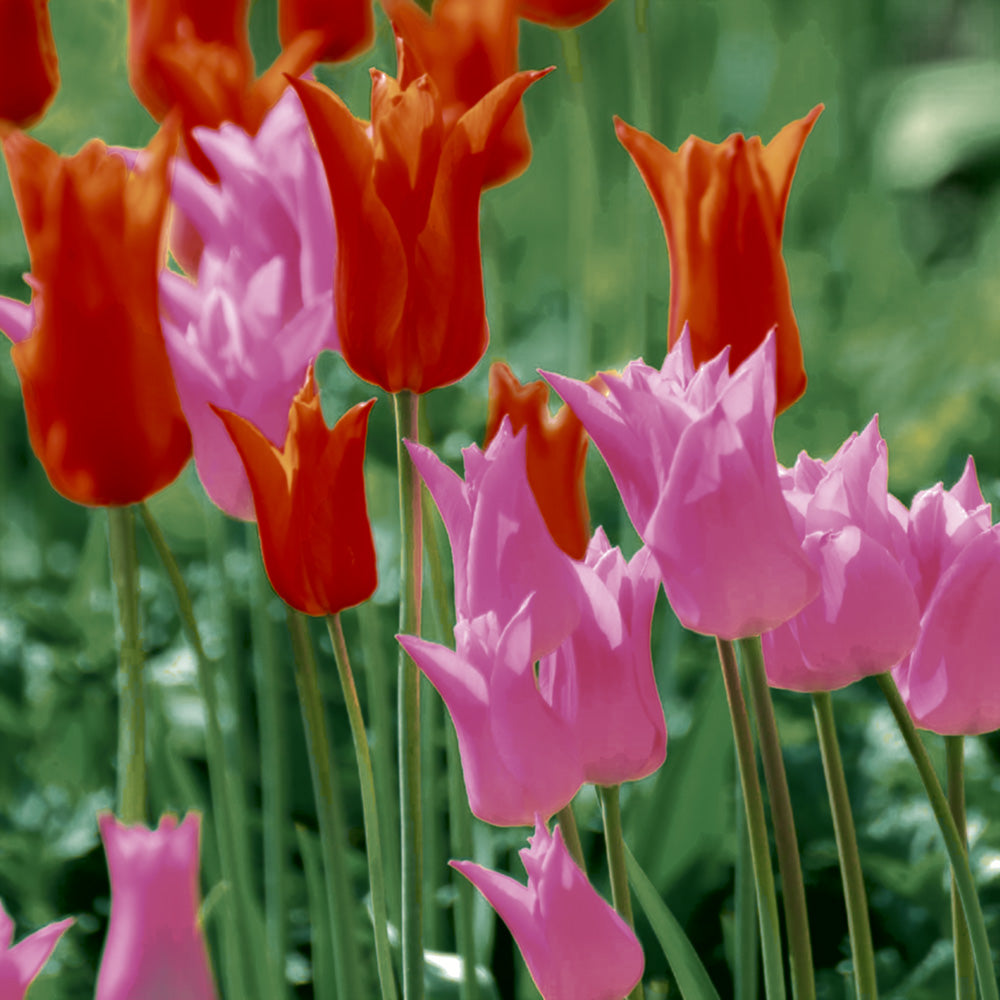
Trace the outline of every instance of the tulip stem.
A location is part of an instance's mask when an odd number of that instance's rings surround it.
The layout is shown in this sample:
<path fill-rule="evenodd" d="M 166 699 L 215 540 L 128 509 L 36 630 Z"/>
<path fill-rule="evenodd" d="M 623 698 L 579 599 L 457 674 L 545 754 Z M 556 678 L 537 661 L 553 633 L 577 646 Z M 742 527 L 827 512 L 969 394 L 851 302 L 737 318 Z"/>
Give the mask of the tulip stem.
<path fill-rule="evenodd" d="M 759 1000 L 759 955 L 760 947 L 756 930 L 757 914 L 753 865 L 746 813 L 741 786 L 738 780 L 735 784 L 734 804 L 736 812 L 735 823 L 738 843 L 735 870 L 734 906 L 735 910 L 734 1000 Z"/>
<path fill-rule="evenodd" d="M 109 507 L 108 512 L 110 561 L 117 599 L 119 638 L 119 673 L 118 786 L 118 816 L 125 825 L 146 822 L 145 707 L 143 684 L 144 657 L 141 643 L 139 613 L 139 582 L 133 511 L 131 507 Z"/>
<path fill-rule="evenodd" d="M 146 504 L 142 503 L 139 507 L 146 532 L 163 566 L 174 593 L 183 630 L 195 656 L 198 684 L 205 708 L 206 728 L 206 751 L 213 819 L 216 830 L 223 879 L 232 887 L 234 903 L 230 910 L 236 917 L 238 939 L 256 942 L 252 949 L 241 948 L 236 966 L 250 958 L 259 996 L 281 996 L 284 987 L 283 950 L 278 952 L 270 969 L 264 969 L 267 952 L 257 914 L 251 910 L 250 877 L 245 865 L 240 864 L 241 855 L 234 841 L 235 835 L 231 786 L 229 781 L 224 740 L 220 722 L 219 702 L 211 662 L 205 652 L 190 595 L 178 565 L 157 522 Z"/>
<path fill-rule="evenodd" d="M 634 930 L 634 920 L 629 885 L 620 807 L 620 785 L 597 786 L 602 808 L 602 814 L 613 902 L 616 910 L 630 927 Z M 628 1000 L 644 1000 L 644 992 L 641 978 L 628 996 Z"/>
<path fill-rule="evenodd" d="M 361 997 L 359 957 L 354 932 L 354 896 L 346 863 L 347 839 L 343 802 L 329 740 L 314 651 L 305 616 L 289 607 L 285 610 L 294 653 L 295 673 L 317 809 L 321 849 L 331 921 L 331 941 L 338 998 Z"/>
<path fill-rule="evenodd" d="M 382 1000 L 396 1000 L 397 994 L 388 935 L 388 925 L 385 874 L 380 826 L 375 791 L 374 775 L 364 721 L 353 677 L 339 613 L 327 618 L 327 625 L 348 713 L 359 773 L 372 903 L 376 955 Z"/>
<path fill-rule="evenodd" d="M 583 873 L 587 874 L 587 868 L 572 803 L 570 802 L 557 813 L 557 821 L 563 835 L 563 839 L 570 854 Z"/>
<path fill-rule="evenodd" d="M 953 876 L 969 928 L 975 964 L 983 1000 L 1000 1000 L 992 965 L 989 942 L 986 933 L 984 920 L 965 848 L 934 767 L 891 675 L 885 672 L 875 677 L 887 701 L 916 766 L 944 840 L 951 863 Z"/>
<path fill-rule="evenodd" d="M 805 893 L 794 818 L 778 730 L 764 664 L 760 636 L 738 639 L 749 684 L 752 709 L 756 720 L 766 784 L 769 798 L 780 873 L 791 969 L 792 989 L 794 1000 L 815 1000 L 816 990 Z"/>
<path fill-rule="evenodd" d="M 755 879 L 766 997 L 770 1000 L 782 1000 L 786 997 L 780 937 L 780 928 L 762 793 L 759 780 L 750 723 L 742 690 L 734 646 L 730 640 L 717 639 L 717 647 L 725 684 L 736 748 Z"/>
<path fill-rule="evenodd" d="M 857 1000 L 877 1000 L 878 992 L 874 954 L 864 882 L 854 823 L 836 730 L 832 699 L 830 692 L 815 692 L 812 696 L 814 714 L 837 846 L 848 921 Z"/>
<path fill-rule="evenodd" d="M 951 905 L 954 943 L 956 1000 L 976 1000 L 974 955 L 968 925 L 963 915 L 954 875 L 951 881 Z M 950 735 L 945 737 L 947 761 L 947 795 L 950 808 L 963 848 L 968 856 L 968 849 L 964 781 L 964 735 Z"/>
<path fill-rule="evenodd" d="M 421 773 L 419 719 L 419 670 L 401 647 L 398 662 L 398 743 L 401 823 L 402 943 L 403 993 L 405 1000 L 423 1000 L 422 859 L 423 846 L 420 779 Z M 421 485 L 418 473 L 403 442 L 405 438 L 415 443 L 419 440 L 419 395 L 402 390 L 393 397 L 396 423 L 401 533 L 400 634 L 419 635 L 422 562 Z"/>

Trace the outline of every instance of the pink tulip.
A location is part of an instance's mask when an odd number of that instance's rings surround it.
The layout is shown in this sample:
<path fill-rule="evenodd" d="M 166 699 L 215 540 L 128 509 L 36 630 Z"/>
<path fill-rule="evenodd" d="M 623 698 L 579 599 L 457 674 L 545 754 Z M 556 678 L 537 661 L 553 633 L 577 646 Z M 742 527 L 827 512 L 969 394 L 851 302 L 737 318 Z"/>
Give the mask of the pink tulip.
<path fill-rule="evenodd" d="M 650 649 L 653 610 L 660 583 L 659 573 L 649 550 L 643 547 L 627 564 L 618 548 L 611 547 L 601 527 L 597 529 L 586 552 L 585 564 L 592 572 L 582 575 L 588 598 L 577 627 L 555 651 L 539 662 L 538 689 L 563 717 L 572 720 L 582 755 L 585 781 L 595 784 L 612 785 L 645 777 L 664 763 L 666 748 L 666 725 L 654 677 Z"/>
<path fill-rule="evenodd" d="M 902 505 L 888 494 L 887 448 L 874 417 L 861 434 L 853 434 L 826 464 L 801 452 L 793 469 L 781 471 L 782 486 L 804 549 L 822 579 L 822 593 L 788 622 L 761 636 L 769 684 L 798 691 L 828 691 L 843 687 L 862 677 L 887 671 L 913 648 L 919 629 L 919 608 L 906 568 L 910 560 L 905 529 L 899 518 Z"/>
<path fill-rule="evenodd" d="M 193 135 L 220 175 L 219 184 L 211 183 L 187 161 L 175 160 L 173 200 L 204 241 L 196 282 L 165 269 L 160 280 L 163 328 L 183 410 L 190 425 L 199 477 L 212 500 L 231 516 L 253 520 L 253 501 L 243 465 L 225 429 L 208 404 L 237 413 L 254 423 L 277 445 L 285 440 L 289 409 L 310 362 L 321 350 L 339 348 L 333 313 L 332 285 L 336 245 L 328 185 L 299 100 L 289 90 L 269 113 L 255 138 L 229 122 L 218 129 L 196 128 Z"/>
<path fill-rule="evenodd" d="M 911 575 L 921 607 L 920 634 L 912 653 L 893 670 L 894 678 L 917 726 L 947 735 L 972 735 L 1000 729 L 1000 677 L 990 668 L 1000 636 L 1000 526 L 991 526 L 991 510 L 978 487 L 974 464 L 970 456 L 961 478 L 949 492 L 940 484 L 917 494 L 910 508 L 909 541 L 913 556 Z"/>
<path fill-rule="evenodd" d="M 157 829 L 121 825 L 111 814 L 104 814 L 98 819 L 108 861 L 111 885 L 111 917 L 96 988 L 96 1000 L 214 1000 L 217 996 L 198 919 L 199 892 L 198 883 L 200 816 L 190 812 L 179 826 L 174 816 L 163 816 Z"/>
<path fill-rule="evenodd" d="M 819 577 L 803 552 L 780 488 L 773 443 L 775 403 L 774 333 L 730 375 L 727 349 L 696 371 L 686 330 L 666 357 L 660 372 L 636 360 L 618 377 L 603 375 L 608 395 L 561 375 L 542 373 L 580 419 L 609 466 L 635 529 L 656 558 L 670 603 L 682 624 L 695 631 L 732 639 L 772 629 L 794 615 L 819 594 Z"/>
<path fill-rule="evenodd" d="M 467 861 L 451 861 L 451 865 L 472 881 L 511 930 L 536 985 L 544 1000 L 622 1000 L 641 978 L 644 963 L 640 943 L 619 915 L 600 897 L 570 857 L 558 828 L 551 835 L 539 819 L 528 847 L 519 852 L 528 876 L 527 886 L 510 877 Z"/>
<path fill-rule="evenodd" d="M 11 947 L 15 925 L 0 903 L 0 1000 L 24 1000 L 29 987 L 48 960 L 62 935 L 75 921 L 71 918 L 47 925 Z"/>

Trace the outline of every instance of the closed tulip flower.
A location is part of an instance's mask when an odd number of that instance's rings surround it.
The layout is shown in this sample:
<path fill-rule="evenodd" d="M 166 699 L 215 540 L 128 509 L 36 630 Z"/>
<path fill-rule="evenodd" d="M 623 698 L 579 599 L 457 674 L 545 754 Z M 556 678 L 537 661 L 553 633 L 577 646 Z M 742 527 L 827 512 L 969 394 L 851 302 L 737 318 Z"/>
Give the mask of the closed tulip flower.
<path fill-rule="evenodd" d="M 5 1000 L 24 1000 L 30 986 L 48 960 L 61 937 L 74 922 L 71 918 L 47 925 L 13 946 L 14 923 L 0 903 L 0 996 Z"/>
<path fill-rule="evenodd" d="M 372 596 L 377 586 L 376 556 L 365 500 L 363 467 L 368 419 L 373 400 L 352 407 L 331 430 L 325 424 L 311 366 L 304 385 L 292 402 L 284 448 L 277 448 L 253 423 L 236 414 L 216 408 L 245 465 L 253 496 L 265 569 L 275 592 L 290 606 L 308 615 L 333 615 Z"/>
<path fill-rule="evenodd" d="M 26 128 L 33 124 L 43 115 L 59 86 L 58 60 L 52 33 L 47 0 L 5 0 L 0 5 L 0 136 L 11 126 Z"/>
<path fill-rule="evenodd" d="M 164 816 L 155 831 L 141 825 L 125 826 L 108 813 L 98 819 L 111 881 L 111 914 L 94 1000 L 216 1000 L 217 996 L 199 920 L 199 856 L 200 816 L 190 812 L 179 825 L 173 816 Z"/>
<path fill-rule="evenodd" d="M 522 18 L 553 28 L 562 29 L 576 27 L 598 15 L 612 0 L 519 0 L 519 13 Z"/>
<path fill-rule="evenodd" d="M 696 371 L 686 332 L 669 352 L 659 372 L 638 361 L 629 363 L 620 377 L 604 374 L 607 396 L 585 384 L 559 375 L 542 373 L 580 419 L 609 466 L 633 525 L 656 559 L 669 601 L 681 622 L 689 629 L 727 639 L 744 638 L 775 627 L 794 615 L 819 594 L 819 576 L 804 553 L 781 489 L 773 444 L 774 396 L 774 339 L 773 334 L 731 375 L 727 349 Z"/>
<path fill-rule="evenodd" d="M 390 392 L 405 390 L 421 393 L 462 379 L 483 355 L 488 341 L 479 242 L 479 201 L 492 151 L 526 88 L 543 74 L 525 71 L 506 78 L 454 122 L 447 121 L 441 97 L 433 78 L 425 75 L 409 82 L 405 44 L 400 46 L 400 81 L 373 70 L 371 125 L 354 117 L 340 99 L 319 84 L 293 80 L 302 101 L 327 174 L 338 238 L 335 307 L 343 357 L 356 374 Z"/>
<path fill-rule="evenodd" d="M 785 212 L 795 168 L 806 139 L 823 105 L 785 127 L 765 146 L 757 136 L 747 139 L 736 133 L 719 145 L 691 136 L 675 153 L 649 136 L 616 118 L 617 137 L 632 156 L 654 200 L 666 235 L 671 269 L 668 344 L 672 347 L 689 324 L 694 362 L 700 366 L 730 345 L 730 368 L 734 371 L 761 343 L 771 329 L 776 328 L 777 413 L 784 411 L 805 392 L 806 381 L 798 328 L 792 309 L 789 284 L 781 247 Z"/>
<path fill-rule="evenodd" d="M 622 918 L 602 899 L 570 856 L 558 827 L 551 835 L 539 819 L 528 847 L 519 853 L 528 875 L 528 885 L 469 861 L 449 862 L 475 885 L 507 925 L 517 943 L 534 982 L 544 1000 L 619 1000 L 629 994 L 642 975 L 644 961 L 640 943 Z"/>
<path fill-rule="evenodd" d="M 320 31 L 323 41 L 316 53 L 316 61 L 337 62 L 352 58 L 370 47 L 374 40 L 374 23 L 372 0 L 278 0 L 279 36 L 284 47 L 294 45 L 296 39 L 307 31 Z"/>
<path fill-rule="evenodd" d="M 888 670 L 910 651 L 917 639 L 920 609 L 907 571 L 910 559 L 904 524 L 905 510 L 887 491 L 888 472 L 887 449 L 874 418 L 860 435 L 853 434 L 826 464 L 801 453 L 793 469 L 781 471 L 782 485 L 807 554 L 822 578 L 822 593 L 796 616 L 761 638 L 769 684 L 798 691 L 830 691 L 861 678 Z"/>
<path fill-rule="evenodd" d="M 140 170 L 130 172 L 123 159 L 94 139 L 74 157 L 64 158 L 21 132 L 4 141 L 4 150 L 31 260 L 32 310 L 16 304 L 6 332 L 15 340 L 11 355 L 22 385 L 30 440 L 55 489 L 71 500 L 90 505 L 125 505 L 141 501 L 173 481 L 191 455 L 191 440 L 174 384 L 159 319 L 157 283 L 162 251 L 161 233 L 168 196 L 167 167 L 171 144 L 166 133 L 154 141 Z"/>

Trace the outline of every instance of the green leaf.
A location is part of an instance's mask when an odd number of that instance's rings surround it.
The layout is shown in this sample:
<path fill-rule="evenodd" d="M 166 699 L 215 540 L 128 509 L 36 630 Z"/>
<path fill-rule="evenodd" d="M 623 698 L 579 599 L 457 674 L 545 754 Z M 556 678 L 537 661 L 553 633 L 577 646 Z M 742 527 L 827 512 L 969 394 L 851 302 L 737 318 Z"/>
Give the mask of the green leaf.
<path fill-rule="evenodd" d="M 721 1000 L 689 939 L 637 862 L 626 845 L 625 851 L 629 878 L 638 901 L 645 913 L 660 944 L 684 1000 Z"/>

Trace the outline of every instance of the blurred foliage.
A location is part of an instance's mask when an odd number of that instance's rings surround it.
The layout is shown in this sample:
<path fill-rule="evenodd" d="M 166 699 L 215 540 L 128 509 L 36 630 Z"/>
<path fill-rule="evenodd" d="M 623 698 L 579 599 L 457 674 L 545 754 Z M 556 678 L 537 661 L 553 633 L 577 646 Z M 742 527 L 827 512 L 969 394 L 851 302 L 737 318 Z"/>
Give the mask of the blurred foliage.
<path fill-rule="evenodd" d="M 991 346 L 1000 342 L 1000 10 L 994 0 L 842 0 L 708 0 L 699 4 L 649 0 L 646 33 L 637 32 L 633 0 L 618 0 L 571 39 L 524 23 L 520 42 L 523 67 L 560 66 L 525 97 L 535 161 L 523 177 L 484 196 L 482 234 L 492 342 L 488 358 L 462 383 L 426 399 L 424 437 L 449 461 L 484 434 L 487 362 L 503 357 L 524 380 L 542 366 L 580 377 L 640 355 L 658 365 L 664 354 L 669 264 L 652 201 L 610 126 L 615 113 L 674 148 L 691 132 L 718 141 L 734 130 L 770 136 L 821 100 L 827 106 L 803 152 L 791 196 L 784 245 L 810 382 L 807 394 L 779 423 L 778 457 L 790 464 L 799 448 L 825 457 L 877 410 L 891 456 L 891 486 L 904 501 L 939 478 L 951 485 L 972 451 L 988 498 L 1000 499 L 1000 365 Z M 33 1000 L 91 996 L 108 910 L 108 886 L 94 815 L 113 803 L 116 657 L 103 513 L 74 507 L 52 492 L 28 445 L 16 376 L 5 355 L 0 367 L 0 700 L 0 893 L 22 934 L 68 913 L 78 919 L 31 993 Z M 670 734 L 668 763 L 658 774 L 624 792 L 626 831 L 634 852 L 694 941 L 723 995 L 731 988 L 723 930 L 733 911 L 734 818 L 732 744 L 711 642 L 682 631 L 661 600 L 654 632 L 655 661 Z M 889 1000 L 937 1000 L 952 988 L 944 854 L 910 762 L 873 687 L 859 683 L 834 698 L 865 865 L 882 989 Z M 250 622 L 283 618 L 278 601 L 250 603 L 257 556 L 254 537 L 207 505 L 191 468 L 151 504 L 183 566 L 211 655 L 220 658 L 230 752 L 239 763 L 250 843 L 260 851 L 260 787 Z M 95 134 L 111 143 L 142 145 L 154 127 L 126 86 L 124 5 L 119 0 L 51 1 L 63 80 L 61 93 L 35 134 L 67 153 Z M 205 807 L 207 792 L 201 707 L 170 592 L 150 546 L 141 538 L 144 642 L 149 659 L 152 811 Z M 799 826 L 821 1000 L 845 997 L 850 963 L 834 841 L 808 699 L 779 692 L 775 696 Z M 348 636 L 360 673 L 393 665 L 394 604 L 398 590 L 398 538 L 391 405 L 381 399 L 372 416 L 368 466 L 370 502 L 380 556 L 381 585 L 363 631 L 349 613 Z M 968 788 L 973 858 L 994 943 L 1000 930 L 1000 774 L 994 737 L 968 742 Z M 500 998 L 534 996 L 509 937 L 482 905 L 475 920 L 479 961 L 493 969 Z M 280 704 L 287 728 L 290 819 L 314 831 L 315 817 L 291 676 Z M 288 977 L 309 997 L 309 906 L 300 855 L 290 856 Z M 381 15 L 376 49 L 348 66 L 319 71 L 360 115 L 367 105 L 368 65 L 393 69 L 392 38 Z M 0 181 L 0 292 L 23 296 L 27 259 L 9 185 Z M 588 472 L 593 518 L 629 551 L 637 544 L 601 459 L 592 454 Z M 454 950 L 447 915 L 456 891 L 441 857 L 428 858 L 429 948 Z M 318 369 L 328 416 L 373 393 L 328 355 Z M 516 855 L 526 831 L 496 831 L 476 823 L 476 859 L 523 876 Z M 251 20 L 255 49 L 265 63 L 276 53 L 274 0 L 256 0 Z M 576 806 L 594 871 L 602 871 L 597 798 L 585 789 Z M 344 765 L 357 886 L 362 891 L 363 837 L 353 769 Z M 652 995 L 671 995 L 668 973 L 649 929 L 641 925 Z M 350 761 L 349 738 L 331 669 L 325 676 L 340 760 Z M 429 709 L 428 755 L 439 767 L 444 719 Z M 441 825 L 428 850 L 446 850 L 445 801 L 432 798 L 428 815 Z M 217 862 L 205 850 L 205 889 L 218 882 Z M 450 996 L 445 959 L 431 996 Z M 582 78 L 565 70 L 578 41 Z"/>

